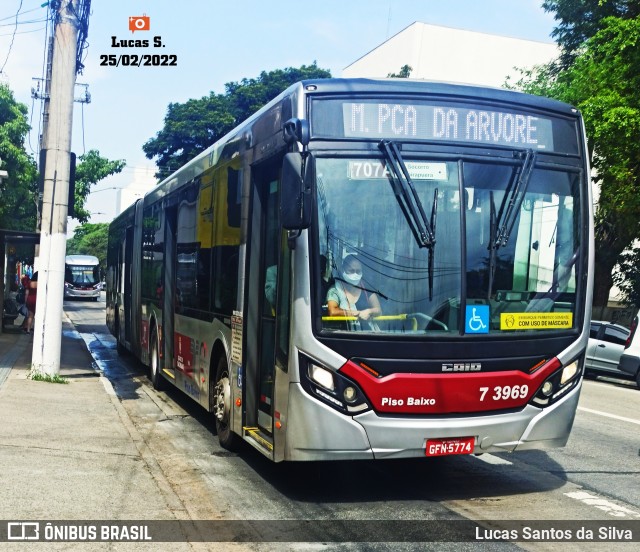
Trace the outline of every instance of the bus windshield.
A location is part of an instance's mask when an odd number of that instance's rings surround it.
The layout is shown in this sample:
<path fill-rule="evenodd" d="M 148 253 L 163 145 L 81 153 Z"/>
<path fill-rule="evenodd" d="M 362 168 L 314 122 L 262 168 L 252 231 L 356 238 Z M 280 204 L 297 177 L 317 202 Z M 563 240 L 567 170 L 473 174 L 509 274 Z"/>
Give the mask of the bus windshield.
<path fill-rule="evenodd" d="M 515 155 L 513 160 L 470 161 L 457 158 L 432 159 L 405 152 L 401 156 L 419 204 L 424 206 L 433 243 L 421 242 L 412 223 L 388 158 L 317 158 L 317 198 L 320 264 L 321 330 L 333 333 L 360 331 L 393 335 L 416 334 L 420 335 L 511 334 L 536 331 L 550 332 L 574 328 L 575 321 L 580 222 L 579 171 L 563 167 L 539 164 L 531 154 Z"/>
<path fill-rule="evenodd" d="M 71 265 L 67 264 L 65 272 L 65 281 L 75 286 L 88 286 L 97 284 L 99 281 L 99 266 L 95 265 L 93 266 Z"/>

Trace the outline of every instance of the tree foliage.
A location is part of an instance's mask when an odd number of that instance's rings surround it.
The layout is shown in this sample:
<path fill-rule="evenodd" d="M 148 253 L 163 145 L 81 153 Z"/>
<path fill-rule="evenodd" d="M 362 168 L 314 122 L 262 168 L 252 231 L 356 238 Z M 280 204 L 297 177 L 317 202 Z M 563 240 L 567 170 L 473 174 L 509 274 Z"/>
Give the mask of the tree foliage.
<path fill-rule="evenodd" d="M 36 230 L 38 184 L 36 163 L 34 159 L 25 152 L 24 141 L 30 129 L 27 120 L 28 109 L 26 105 L 16 102 L 12 93 L 6 85 L 0 85 L 0 148 L 1 170 L 6 170 L 9 176 L 0 183 L 0 228 L 28 231 Z M 97 150 L 91 150 L 79 157 L 79 162 L 76 169 L 75 202 L 75 218 L 81 222 L 86 222 L 91 214 L 83 207 L 92 186 L 106 177 L 120 172 L 125 165 L 125 160 L 111 161 L 101 156 Z"/>
<path fill-rule="evenodd" d="M 407 64 L 406 64 L 404 65 L 403 65 L 398 73 L 390 73 L 386 76 L 389 78 L 410 78 L 410 75 L 413 69 L 412 67 Z"/>
<path fill-rule="evenodd" d="M 143 145 L 143 150 L 149 159 L 156 158 L 156 164 L 159 170 L 156 176 L 163 177 L 174 171 L 211 145 L 295 82 L 307 79 L 327 78 L 331 77 L 330 71 L 319 68 L 315 62 L 309 66 L 281 69 L 262 73 L 256 78 L 227 83 L 224 94 L 211 93 L 199 99 L 191 99 L 184 103 L 171 103 L 168 107 L 163 129 Z"/>
<path fill-rule="evenodd" d="M 640 2 L 636 0 L 544 0 L 542 6 L 545 11 L 554 13 L 554 19 L 559 23 L 552 33 L 562 50 L 559 66 L 564 69 L 572 65 L 573 61 L 580 52 L 585 42 L 599 31 L 604 28 L 604 20 L 608 17 L 616 17 L 620 19 L 632 19 L 640 16 Z"/>
<path fill-rule="evenodd" d="M 28 231 L 34 231 L 36 224 L 36 202 L 37 180 L 36 164 L 33 158 L 27 154 L 24 145 L 24 141 L 29 131 L 29 126 L 27 120 L 27 106 L 16 101 L 10 89 L 5 85 L 0 85 L 0 157 L 1 161 L 0 170 L 8 171 L 8 177 L 3 179 L 0 185 L 0 228 Z"/>
<path fill-rule="evenodd" d="M 73 237 L 67 241 L 67 255 L 78 254 L 96 256 L 99 260 L 102 274 L 106 274 L 106 257 L 107 251 L 108 229 L 109 225 L 106 223 L 86 223 L 76 228 Z"/>
<path fill-rule="evenodd" d="M 619 270 L 613 273 L 614 282 L 621 291 L 623 298 L 623 302 L 629 306 L 635 306 L 637 309 L 640 305 L 640 247 L 635 246 L 630 249 L 625 251 L 621 254 L 618 266 Z"/>
<path fill-rule="evenodd" d="M 98 150 L 90 150 L 79 157 L 79 162 L 76 169 L 75 196 L 75 212 L 74 216 L 79 222 L 84 223 L 89 220 L 91 213 L 85 209 L 85 205 L 86 199 L 90 192 L 90 188 L 98 182 L 111 175 L 120 173 L 126 164 L 125 160 L 120 160 L 112 161 L 101 156 Z"/>
<path fill-rule="evenodd" d="M 600 30 L 584 44 L 571 66 L 556 74 L 550 65 L 526 72 L 518 86 L 526 91 L 556 98 L 575 105 L 582 112 L 592 152 L 592 160 L 598 192 L 595 222 L 596 236 L 596 256 L 594 306 L 606 306 L 610 289 L 613 284 L 614 267 L 624 260 L 622 254 L 640 235 L 640 147 L 638 141 L 640 134 L 640 18 L 628 19 L 609 17 L 599 23 Z"/>

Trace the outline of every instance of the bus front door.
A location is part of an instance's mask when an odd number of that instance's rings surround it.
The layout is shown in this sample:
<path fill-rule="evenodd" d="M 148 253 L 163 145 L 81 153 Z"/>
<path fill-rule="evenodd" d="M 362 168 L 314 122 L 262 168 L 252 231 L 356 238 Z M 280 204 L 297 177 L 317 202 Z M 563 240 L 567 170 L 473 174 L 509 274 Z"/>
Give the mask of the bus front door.
<path fill-rule="evenodd" d="M 247 325 L 246 348 L 245 429 L 265 451 L 274 455 L 274 424 L 277 419 L 275 408 L 279 385 L 276 381 L 281 372 L 279 354 L 281 348 L 278 344 L 282 331 L 288 333 L 288 317 L 283 311 L 288 312 L 288 295 L 289 285 L 282 284 L 289 279 L 288 257 L 288 252 L 280 225 L 279 208 L 279 182 L 277 169 L 253 171 L 254 180 L 252 206 L 248 296 L 245 304 Z M 284 378 L 280 376 L 281 384 L 286 385 Z"/>
<path fill-rule="evenodd" d="M 266 193 L 262 195 L 265 201 L 263 211 L 265 215 L 262 227 L 262 246 L 261 273 L 263 282 L 260 288 L 263 292 L 261 298 L 260 329 L 260 340 L 258 387 L 258 407 L 257 420 L 260 431 L 272 437 L 273 433 L 273 415 L 276 319 L 277 301 L 278 261 L 279 226 L 278 199 L 278 180 L 272 180 L 263 188 Z"/>

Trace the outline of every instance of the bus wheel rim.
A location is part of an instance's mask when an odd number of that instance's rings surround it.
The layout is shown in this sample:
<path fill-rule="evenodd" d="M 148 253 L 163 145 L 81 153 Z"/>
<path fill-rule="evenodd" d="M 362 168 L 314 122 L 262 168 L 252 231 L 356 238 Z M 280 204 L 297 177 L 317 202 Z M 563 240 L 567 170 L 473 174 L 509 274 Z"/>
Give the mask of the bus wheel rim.
<path fill-rule="evenodd" d="M 152 377 L 155 377 L 158 371 L 158 357 L 157 346 L 153 346 L 155 347 L 152 347 L 151 358 L 151 369 Z"/>
<path fill-rule="evenodd" d="M 214 415 L 221 424 L 226 424 L 229 418 L 230 404 L 230 383 L 227 374 L 224 374 L 217 383 L 215 389 Z"/>

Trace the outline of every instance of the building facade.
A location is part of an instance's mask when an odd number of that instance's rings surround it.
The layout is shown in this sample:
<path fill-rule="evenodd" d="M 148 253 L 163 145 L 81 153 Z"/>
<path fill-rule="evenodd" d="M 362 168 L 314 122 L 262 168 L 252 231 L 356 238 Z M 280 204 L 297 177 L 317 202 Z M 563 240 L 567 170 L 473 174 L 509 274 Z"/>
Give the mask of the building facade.
<path fill-rule="evenodd" d="M 504 86 L 508 75 L 517 80 L 518 72 L 515 68 L 527 68 L 546 63 L 557 57 L 559 51 L 556 44 L 526 40 L 433 25 L 416 21 L 345 68 L 342 77 L 382 78 L 397 72 L 405 65 L 412 67 L 411 78 L 499 87 Z"/>

